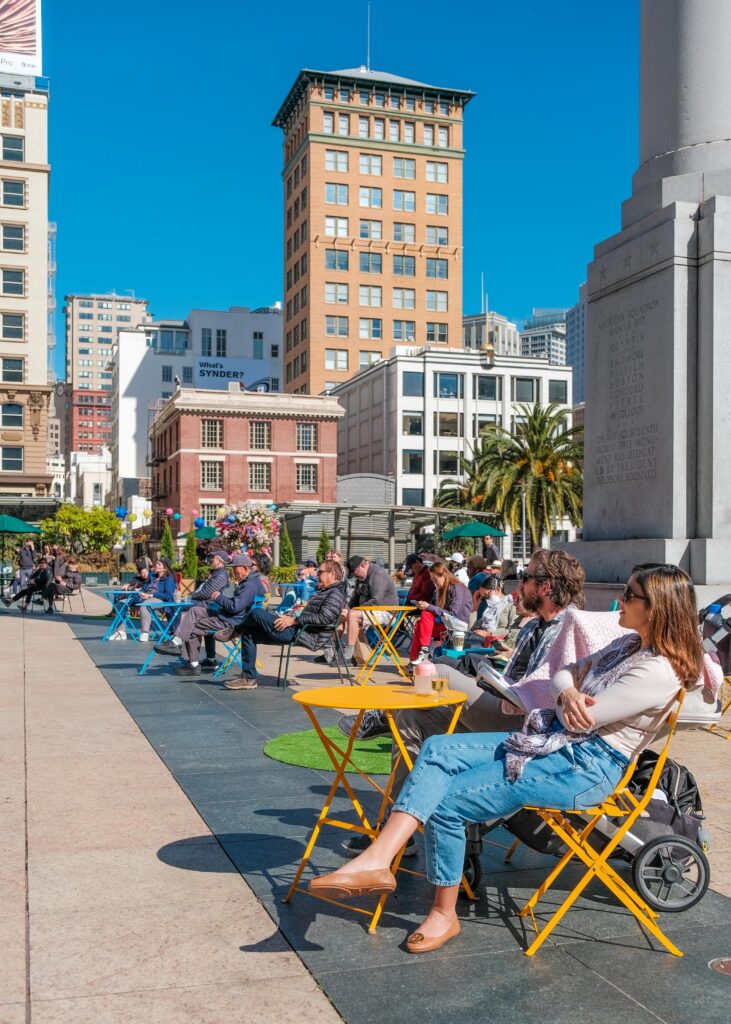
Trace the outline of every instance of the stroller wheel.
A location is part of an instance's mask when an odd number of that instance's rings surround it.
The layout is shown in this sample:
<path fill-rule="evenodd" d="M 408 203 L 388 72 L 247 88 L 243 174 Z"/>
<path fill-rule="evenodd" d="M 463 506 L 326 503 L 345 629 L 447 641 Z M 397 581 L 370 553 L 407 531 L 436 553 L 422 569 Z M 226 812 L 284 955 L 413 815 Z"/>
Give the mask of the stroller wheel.
<path fill-rule="evenodd" d="M 683 836 L 667 836 L 653 839 L 643 846 L 632 861 L 632 877 L 637 892 L 650 907 L 657 911 L 678 912 L 689 909 L 700 901 L 708 888 L 710 877 L 710 867 L 703 851 L 695 842 Z"/>
<path fill-rule="evenodd" d="M 482 876 L 482 867 L 479 855 L 474 853 L 468 853 L 465 859 L 463 867 L 463 873 L 472 891 L 475 892 L 480 883 Z"/>

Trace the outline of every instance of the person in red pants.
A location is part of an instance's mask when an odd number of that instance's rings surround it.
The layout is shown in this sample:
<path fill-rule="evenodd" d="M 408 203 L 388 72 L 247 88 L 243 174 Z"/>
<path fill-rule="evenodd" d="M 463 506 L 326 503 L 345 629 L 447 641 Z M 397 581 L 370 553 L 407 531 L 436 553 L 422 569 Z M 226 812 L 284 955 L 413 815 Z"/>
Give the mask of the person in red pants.
<path fill-rule="evenodd" d="M 467 624 L 471 613 L 472 597 L 469 591 L 448 569 L 445 561 L 438 557 L 429 569 L 429 574 L 434 590 L 430 601 L 423 600 L 415 602 L 421 613 L 414 629 L 411 650 L 411 664 L 415 665 L 428 660 L 430 652 L 430 643 L 432 639 L 439 639 L 445 631 L 444 623 L 437 621 L 445 611 Z"/>

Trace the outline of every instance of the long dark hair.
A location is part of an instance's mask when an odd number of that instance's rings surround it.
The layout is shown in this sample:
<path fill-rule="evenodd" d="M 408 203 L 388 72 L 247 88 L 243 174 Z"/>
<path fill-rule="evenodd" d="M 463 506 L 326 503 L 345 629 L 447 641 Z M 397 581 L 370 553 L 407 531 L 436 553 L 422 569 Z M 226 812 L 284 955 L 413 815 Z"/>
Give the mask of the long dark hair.
<path fill-rule="evenodd" d="M 633 567 L 632 572 L 645 597 L 650 618 L 649 625 L 649 638 L 652 649 L 659 655 L 666 657 L 684 688 L 693 688 L 698 685 L 703 668 L 703 649 L 698 626 L 698 615 L 694 588 L 690 576 L 676 565 L 652 563 L 641 563 Z"/>

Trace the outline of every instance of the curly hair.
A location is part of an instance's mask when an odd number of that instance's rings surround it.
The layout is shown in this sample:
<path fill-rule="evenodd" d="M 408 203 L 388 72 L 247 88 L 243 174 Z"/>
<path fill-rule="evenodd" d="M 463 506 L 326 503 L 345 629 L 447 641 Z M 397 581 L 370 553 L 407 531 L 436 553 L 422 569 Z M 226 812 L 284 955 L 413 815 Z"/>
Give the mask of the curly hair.
<path fill-rule="evenodd" d="M 703 669 L 703 650 L 698 625 L 698 617 L 694 587 L 689 576 L 675 564 L 641 563 L 634 566 L 632 572 L 645 597 L 649 614 L 649 636 L 651 646 L 655 653 L 667 658 L 679 680 L 686 689 L 693 688 L 698 685 Z"/>
<path fill-rule="evenodd" d="M 578 560 L 564 550 L 538 549 L 531 554 L 531 561 L 535 566 L 536 583 L 550 582 L 549 597 L 559 608 L 565 608 L 571 603 L 581 610 L 584 606 L 583 586 L 585 579 L 585 573 Z"/>

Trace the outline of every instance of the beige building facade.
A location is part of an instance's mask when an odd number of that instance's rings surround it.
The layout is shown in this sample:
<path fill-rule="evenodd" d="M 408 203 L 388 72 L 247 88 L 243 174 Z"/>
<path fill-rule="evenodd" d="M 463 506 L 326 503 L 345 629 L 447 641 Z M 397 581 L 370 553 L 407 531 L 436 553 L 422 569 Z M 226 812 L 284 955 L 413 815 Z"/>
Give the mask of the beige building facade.
<path fill-rule="evenodd" d="M 284 390 L 312 394 L 328 391 L 387 354 L 395 344 L 462 347 L 462 214 L 463 112 L 473 92 L 436 87 L 363 67 L 333 72 L 302 70 L 272 123 L 284 131 L 285 355 Z"/>

